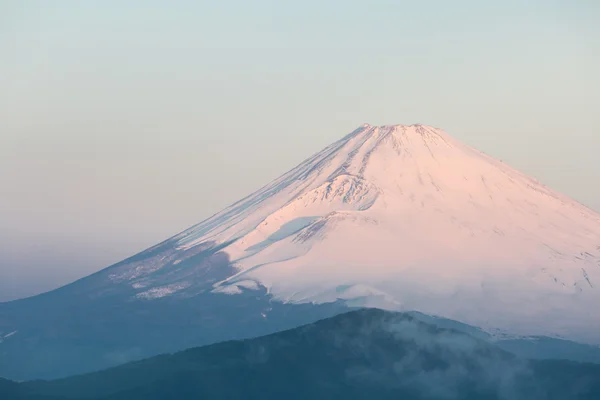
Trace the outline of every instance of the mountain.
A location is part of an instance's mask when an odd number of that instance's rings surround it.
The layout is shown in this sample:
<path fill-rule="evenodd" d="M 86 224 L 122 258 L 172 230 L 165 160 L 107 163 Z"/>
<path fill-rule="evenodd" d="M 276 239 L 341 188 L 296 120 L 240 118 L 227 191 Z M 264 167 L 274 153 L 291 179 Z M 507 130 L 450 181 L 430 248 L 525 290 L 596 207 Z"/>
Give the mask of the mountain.
<path fill-rule="evenodd" d="M 297 326 L 360 306 L 419 312 L 479 328 L 493 339 L 517 340 L 516 349 L 526 347 L 525 352 L 546 352 L 539 338 L 562 339 L 597 346 L 600 342 L 600 317 L 595 308 L 600 299 L 600 215 L 504 164 L 461 143 L 439 129 L 426 126 L 363 126 L 310 158 L 260 190 L 201 223 L 137 255 L 63 288 L 32 298 L 0 304 L 0 375 L 15 379 L 52 378 L 105 368 L 132 360 L 224 340 L 250 338 Z"/>
<path fill-rule="evenodd" d="M 600 394 L 600 365 L 575 363 L 564 361 L 529 361 L 520 359 L 488 343 L 453 330 L 442 329 L 422 322 L 407 314 L 395 313 L 374 309 L 365 309 L 347 313 L 298 328 L 250 340 L 227 342 L 188 350 L 172 355 L 164 355 L 99 372 L 55 381 L 35 381 L 18 384 L 15 399 L 25 396 L 51 396 L 62 399 L 135 400 L 204 398 L 209 399 L 400 399 L 579 399 L 597 399 Z"/>

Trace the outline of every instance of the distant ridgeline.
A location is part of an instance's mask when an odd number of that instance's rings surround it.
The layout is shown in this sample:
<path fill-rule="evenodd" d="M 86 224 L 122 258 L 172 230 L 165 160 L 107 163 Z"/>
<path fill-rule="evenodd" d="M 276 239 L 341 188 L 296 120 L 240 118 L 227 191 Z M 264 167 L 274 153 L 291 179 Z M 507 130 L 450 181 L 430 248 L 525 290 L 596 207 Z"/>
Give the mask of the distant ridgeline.
<path fill-rule="evenodd" d="M 15 383 L 0 380 L 0 398 L 4 400 L 43 399 L 65 400 L 92 399 L 98 400 L 211 399 L 349 399 L 404 399 L 496 399 L 525 400 L 538 399 L 600 399 L 600 365 L 557 360 L 530 361 L 519 358 L 485 341 L 464 333 L 423 322 L 409 314 L 388 312 L 375 309 L 364 309 L 347 313 L 297 328 L 250 340 L 226 342 L 188 350 L 171 355 L 163 355 L 99 372 L 53 381 L 38 381 Z"/>

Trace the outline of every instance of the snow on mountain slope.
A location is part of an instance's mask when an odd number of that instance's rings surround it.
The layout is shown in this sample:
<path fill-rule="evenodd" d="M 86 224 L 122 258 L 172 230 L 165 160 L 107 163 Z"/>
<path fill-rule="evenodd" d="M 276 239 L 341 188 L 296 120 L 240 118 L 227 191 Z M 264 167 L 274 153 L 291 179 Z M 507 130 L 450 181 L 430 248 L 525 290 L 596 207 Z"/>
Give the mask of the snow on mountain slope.
<path fill-rule="evenodd" d="M 267 287 L 276 298 L 290 302 L 329 302 L 338 299 L 387 308 L 417 310 L 493 329 L 520 334 L 562 335 L 600 343 L 600 314 L 595 307 L 600 296 L 600 216 L 584 206 L 552 190 L 501 162 L 458 142 L 441 130 L 426 126 L 376 126 L 364 125 L 257 192 L 175 238 L 180 249 L 189 249 L 207 242 L 232 243 L 224 248 L 238 272 L 233 276 L 217 284 L 216 292 L 236 293 L 239 282 L 255 281 Z"/>

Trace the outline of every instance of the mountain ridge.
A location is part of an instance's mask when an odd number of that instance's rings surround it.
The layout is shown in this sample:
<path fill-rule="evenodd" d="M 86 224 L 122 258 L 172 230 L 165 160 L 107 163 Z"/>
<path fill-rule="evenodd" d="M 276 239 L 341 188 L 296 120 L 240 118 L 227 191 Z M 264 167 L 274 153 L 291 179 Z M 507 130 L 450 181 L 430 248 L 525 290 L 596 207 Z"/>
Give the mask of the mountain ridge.
<path fill-rule="evenodd" d="M 224 342 L 167 355 L 162 355 L 99 372 L 53 381 L 37 381 L 14 384 L 8 389 L 23 396 L 63 399 L 153 399 L 205 397 L 210 398 L 318 398 L 385 399 L 397 398 L 412 399 L 531 399 L 591 399 L 600 393 L 600 366 L 559 361 L 525 361 L 486 342 L 455 330 L 430 325 L 408 314 L 374 309 L 362 309 L 345 313 L 296 328 L 248 340 Z"/>

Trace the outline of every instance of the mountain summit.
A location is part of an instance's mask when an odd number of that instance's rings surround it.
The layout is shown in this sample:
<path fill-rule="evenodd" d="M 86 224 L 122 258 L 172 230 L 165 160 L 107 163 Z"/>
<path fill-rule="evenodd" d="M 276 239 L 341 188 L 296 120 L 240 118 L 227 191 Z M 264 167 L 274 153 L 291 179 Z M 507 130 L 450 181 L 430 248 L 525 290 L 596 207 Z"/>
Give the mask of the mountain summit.
<path fill-rule="evenodd" d="M 391 310 L 414 311 L 471 324 L 497 336 L 547 335 L 600 345 L 600 316 L 596 309 L 600 301 L 600 215 L 495 159 L 461 143 L 439 129 L 422 125 L 373 126 L 365 124 L 266 186 L 201 223 L 133 257 L 65 287 L 30 299 L 0 304 L 0 374 L 16 379 L 47 377 L 104 367 L 146 356 L 224 340 L 255 336 L 313 321 L 351 307 L 376 307 Z"/>
<path fill-rule="evenodd" d="M 358 305 L 422 311 L 509 333 L 563 335 L 600 342 L 600 316 L 594 311 L 600 295 L 595 285 L 600 285 L 600 216 L 584 206 L 552 190 L 501 162 L 458 142 L 441 130 L 423 125 L 364 126 L 318 153 L 256 193 L 176 237 L 177 247 L 187 249 L 209 242 L 230 244 L 223 248 L 235 267 L 235 274 L 216 284 L 215 291 L 233 294 L 244 288 L 263 285 L 278 299 L 287 302 L 326 302 L 344 299 Z M 182 288 L 190 283 L 181 280 Z"/>

